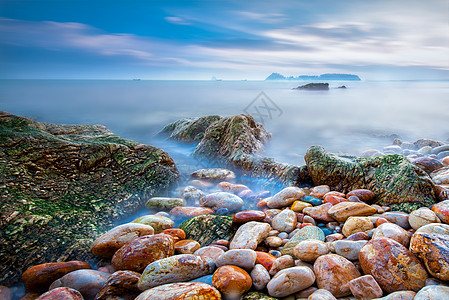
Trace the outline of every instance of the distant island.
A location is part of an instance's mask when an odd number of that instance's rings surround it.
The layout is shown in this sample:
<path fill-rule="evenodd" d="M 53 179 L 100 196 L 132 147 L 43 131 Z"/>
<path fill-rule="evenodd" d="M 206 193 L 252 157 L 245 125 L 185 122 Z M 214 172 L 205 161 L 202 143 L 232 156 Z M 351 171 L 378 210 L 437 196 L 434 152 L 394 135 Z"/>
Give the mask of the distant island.
<path fill-rule="evenodd" d="M 264 80 L 330 80 L 351 81 L 359 81 L 361 80 L 359 76 L 358 75 L 350 74 L 343 74 L 331 73 L 323 74 L 318 76 L 314 75 L 301 75 L 296 77 L 292 76 L 286 77 L 281 74 L 277 73 L 273 73 Z"/>

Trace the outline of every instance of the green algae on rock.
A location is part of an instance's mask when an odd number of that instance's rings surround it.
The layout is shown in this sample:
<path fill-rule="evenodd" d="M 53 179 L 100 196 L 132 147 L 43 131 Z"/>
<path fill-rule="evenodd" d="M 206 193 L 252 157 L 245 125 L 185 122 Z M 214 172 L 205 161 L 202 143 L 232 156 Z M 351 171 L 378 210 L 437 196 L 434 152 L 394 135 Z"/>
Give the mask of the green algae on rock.
<path fill-rule="evenodd" d="M 121 138 L 100 125 L 62 125 L 36 122 L 30 119 L 0 112 L 0 202 L 2 209 L 0 221 L 0 261 L 5 262 L 0 267 L 0 283 L 9 285 L 18 281 L 22 272 L 30 266 L 46 262 L 71 260 L 71 259 L 91 261 L 95 259 L 88 251 L 94 239 L 112 227 L 114 221 L 135 211 L 144 205 L 144 201 L 152 196 L 157 190 L 166 188 L 178 178 L 178 171 L 171 157 L 163 150 Z"/>
<path fill-rule="evenodd" d="M 226 240 L 230 241 L 234 235 L 238 227 L 233 225 L 231 216 L 205 215 L 201 215 L 189 219 L 183 222 L 179 227 L 181 229 L 186 233 L 186 239 L 191 239 L 196 241 L 200 243 L 201 247 L 207 246 L 218 240 Z"/>
<path fill-rule="evenodd" d="M 203 137 L 206 130 L 211 124 L 223 118 L 216 115 L 207 116 L 198 118 L 187 118 L 178 120 L 164 127 L 157 135 L 168 135 L 170 139 L 188 143 L 193 142 L 200 141 Z"/>
<path fill-rule="evenodd" d="M 278 298 L 272 297 L 265 294 L 261 292 L 248 292 L 244 294 L 241 299 L 244 300 L 278 300 Z"/>

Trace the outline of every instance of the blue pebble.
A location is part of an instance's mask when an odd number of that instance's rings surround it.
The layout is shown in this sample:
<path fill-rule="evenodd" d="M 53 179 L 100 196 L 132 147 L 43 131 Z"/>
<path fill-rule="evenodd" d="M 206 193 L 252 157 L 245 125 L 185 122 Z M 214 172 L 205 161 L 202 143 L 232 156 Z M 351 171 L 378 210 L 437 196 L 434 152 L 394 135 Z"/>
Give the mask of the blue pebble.
<path fill-rule="evenodd" d="M 333 232 L 333 231 L 327 228 L 321 228 L 320 226 L 320 228 L 323 232 L 325 236 L 327 236 L 334 233 Z"/>
<path fill-rule="evenodd" d="M 310 196 L 306 196 L 304 197 L 299 201 L 301 201 L 312 204 L 313 206 L 317 206 L 322 204 L 322 200 L 318 198 Z"/>
<path fill-rule="evenodd" d="M 215 213 L 218 215 L 227 215 L 229 214 L 229 210 L 226 208 L 220 208 L 222 209 L 218 209 Z"/>
<path fill-rule="evenodd" d="M 210 285 L 214 285 L 212 283 L 212 279 L 213 275 L 205 275 L 207 276 L 200 277 L 190 281 L 191 282 L 198 282 L 205 283 Z"/>

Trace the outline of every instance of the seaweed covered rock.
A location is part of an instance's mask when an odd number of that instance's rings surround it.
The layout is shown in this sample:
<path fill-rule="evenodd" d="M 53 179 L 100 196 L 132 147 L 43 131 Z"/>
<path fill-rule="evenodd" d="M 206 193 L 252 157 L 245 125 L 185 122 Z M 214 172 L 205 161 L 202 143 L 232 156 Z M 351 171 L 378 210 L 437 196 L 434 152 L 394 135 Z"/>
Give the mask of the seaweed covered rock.
<path fill-rule="evenodd" d="M 139 209 L 156 191 L 167 187 L 178 178 L 178 171 L 171 157 L 165 152 L 155 147 L 144 145 L 119 137 L 100 125 L 61 125 L 37 122 L 30 119 L 0 112 L 0 206 L 2 210 L 0 218 L 0 261 L 9 262 L 0 266 L 0 284 L 12 284 L 20 280 L 20 274 L 30 266 L 53 261 L 83 260 L 89 262 L 95 258 L 89 254 L 89 249 L 94 239 L 112 227 L 114 221 Z"/>
<path fill-rule="evenodd" d="M 315 185 L 325 184 L 329 185 L 331 189 L 340 191 L 346 193 L 355 189 L 367 189 L 373 191 L 376 196 L 375 200 L 376 204 L 385 205 L 390 207 L 394 210 L 410 212 L 422 206 L 430 206 L 436 201 L 437 197 L 435 186 L 430 177 L 421 169 L 409 162 L 406 157 L 399 155 L 388 155 L 380 157 L 370 158 L 364 158 L 352 156 L 340 156 L 327 152 L 322 146 L 312 146 L 307 151 L 305 157 L 308 171 Z"/>
<path fill-rule="evenodd" d="M 179 228 L 185 231 L 187 239 L 191 239 L 197 241 L 202 247 L 209 245 L 218 240 L 226 240 L 230 241 L 234 235 L 238 227 L 232 225 L 232 217 L 228 216 L 208 215 L 199 215 L 201 216 L 194 217 L 187 220 L 182 223 Z"/>
<path fill-rule="evenodd" d="M 222 117 L 216 115 L 207 116 L 198 118 L 187 118 L 178 120 L 164 127 L 158 134 L 163 136 L 164 135 L 169 136 L 169 139 L 171 139 L 183 142 L 193 142 L 200 141 L 203 137 L 206 130 L 211 124 L 217 121 L 222 119 Z"/>

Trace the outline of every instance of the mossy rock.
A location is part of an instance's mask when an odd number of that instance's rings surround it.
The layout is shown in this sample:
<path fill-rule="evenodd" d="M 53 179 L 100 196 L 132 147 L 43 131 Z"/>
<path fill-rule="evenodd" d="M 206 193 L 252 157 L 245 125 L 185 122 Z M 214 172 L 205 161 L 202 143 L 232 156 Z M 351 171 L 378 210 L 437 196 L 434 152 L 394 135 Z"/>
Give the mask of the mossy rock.
<path fill-rule="evenodd" d="M 237 226 L 233 225 L 231 216 L 205 215 L 201 215 L 189 219 L 183 222 L 179 227 L 179 228 L 184 230 L 186 234 L 186 239 L 192 239 L 198 242 L 202 247 L 209 245 L 218 240 L 226 240 L 231 241 L 234 235 L 237 230 Z"/>
<path fill-rule="evenodd" d="M 257 292 L 251 291 L 252 292 L 248 292 L 243 295 L 242 296 L 241 300 L 278 300 L 278 298 L 275 298 L 267 295 L 261 292 Z"/>
<path fill-rule="evenodd" d="M 206 130 L 211 124 L 221 119 L 222 117 L 215 115 L 208 116 L 197 118 L 187 118 L 178 120 L 164 127 L 157 135 L 168 136 L 170 139 L 187 143 L 200 141 L 203 137 Z"/>
<path fill-rule="evenodd" d="M 21 273 L 29 267 L 41 263 L 78 259 L 91 261 L 95 258 L 88 252 L 91 242 L 101 234 L 113 227 L 114 222 L 142 208 L 146 200 L 162 189 L 167 188 L 178 178 L 178 171 L 171 157 L 164 151 L 155 147 L 144 145 L 119 137 L 100 125 L 62 125 L 36 122 L 30 119 L 0 112 L 0 205 L 2 209 L 0 223 L 0 284 L 9 285 L 19 282 Z"/>

